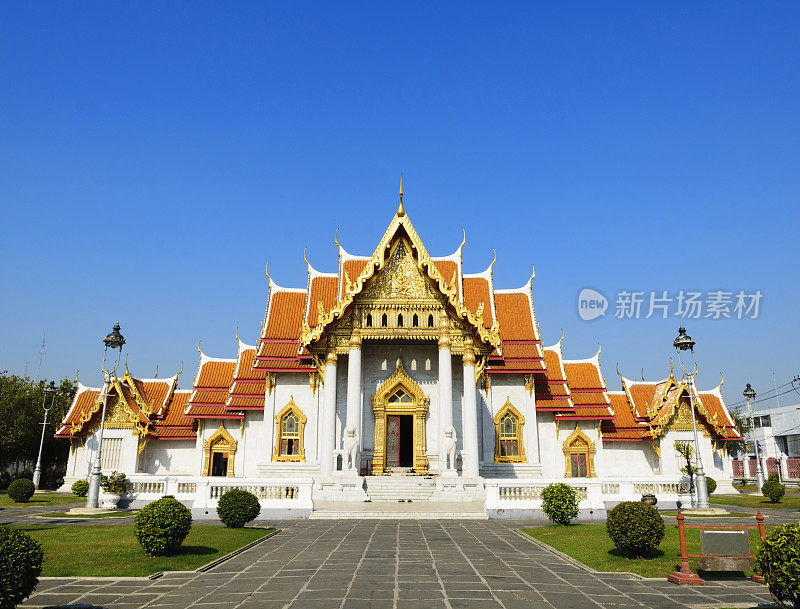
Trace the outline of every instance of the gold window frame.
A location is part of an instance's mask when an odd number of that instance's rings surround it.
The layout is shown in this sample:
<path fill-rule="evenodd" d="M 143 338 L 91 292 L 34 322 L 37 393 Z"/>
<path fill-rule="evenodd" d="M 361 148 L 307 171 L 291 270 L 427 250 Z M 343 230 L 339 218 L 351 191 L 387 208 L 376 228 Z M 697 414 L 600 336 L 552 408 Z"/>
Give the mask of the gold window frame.
<path fill-rule="evenodd" d="M 517 463 L 527 463 L 523 439 L 523 427 L 525 420 L 524 416 L 516 409 L 510 401 L 509 395 L 505 404 L 496 414 L 493 418 L 495 433 L 495 463 L 502 463 L 506 462 Z M 516 437 L 518 449 L 518 455 L 514 456 L 505 456 L 501 455 L 501 436 L 500 421 L 507 415 L 512 415 L 516 420 Z"/>
<path fill-rule="evenodd" d="M 237 442 L 221 423 L 220 426 L 204 443 L 204 459 L 202 473 L 203 476 L 211 476 L 212 458 L 212 454 L 217 452 L 224 453 L 228 453 L 227 473 L 226 477 L 234 477 L 234 459 L 237 448 Z"/>
<path fill-rule="evenodd" d="M 304 435 L 307 418 L 302 411 L 296 404 L 291 395 L 290 400 L 278 414 L 274 417 L 275 425 L 275 439 L 273 453 L 273 461 L 284 462 L 305 462 L 304 441 Z M 298 420 L 298 429 L 299 443 L 298 454 L 294 455 L 285 455 L 281 454 L 281 450 L 283 430 L 283 419 L 290 414 L 294 414 Z"/>
<path fill-rule="evenodd" d="M 587 459 L 587 477 L 596 477 L 596 472 L 594 462 L 594 458 L 596 451 L 595 444 L 580 428 L 576 423 L 576 428 L 565 440 L 563 444 L 563 451 L 565 458 L 565 477 L 569 478 L 574 477 L 572 470 L 571 456 L 574 454 L 585 454 Z"/>

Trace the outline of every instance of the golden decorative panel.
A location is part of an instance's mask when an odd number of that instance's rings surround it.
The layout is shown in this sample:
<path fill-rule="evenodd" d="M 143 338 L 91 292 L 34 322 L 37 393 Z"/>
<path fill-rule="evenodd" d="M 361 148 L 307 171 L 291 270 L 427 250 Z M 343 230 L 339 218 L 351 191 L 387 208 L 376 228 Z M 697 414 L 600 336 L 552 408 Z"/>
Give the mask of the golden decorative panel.
<path fill-rule="evenodd" d="M 273 456 L 273 461 L 305 462 L 304 443 L 304 431 L 307 418 L 294 401 L 292 396 L 284 408 L 274 417 L 275 425 L 275 438 Z M 292 450 L 289 449 L 289 441 L 293 441 Z M 294 448 L 294 441 L 297 441 L 297 449 Z"/>
<path fill-rule="evenodd" d="M 212 458 L 212 454 L 216 452 L 227 453 L 227 471 L 226 475 L 229 477 L 234 477 L 234 458 L 237 447 L 237 442 L 221 423 L 220 426 L 204 443 L 204 461 L 201 475 L 206 476 L 211 476 Z"/>
<path fill-rule="evenodd" d="M 523 440 L 523 426 L 525 421 L 524 417 L 512 404 L 507 396 L 507 401 L 493 418 L 495 430 L 495 463 L 508 462 L 527 463 Z"/>
<path fill-rule="evenodd" d="M 375 445 L 372 463 L 373 475 L 381 475 L 386 465 L 386 449 L 387 415 L 413 415 L 413 468 L 420 475 L 428 474 L 428 463 L 426 452 L 425 423 L 429 403 L 429 399 L 419 385 L 406 373 L 401 359 L 398 359 L 396 370 L 380 385 L 372 398 L 372 406 L 375 419 Z M 402 390 L 409 399 L 390 401 L 390 399 L 398 390 Z"/>
<path fill-rule="evenodd" d="M 574 432 L 563 442 L 563 450 L 565 458 L 565 477 L 596 477 L 596 472 L 594 462 L 594 458 L 596 450 L 595 444 L 580 428 L 577 423 Z M 581 467 L 586 470 L 583 472 L 579 471 Z"/>

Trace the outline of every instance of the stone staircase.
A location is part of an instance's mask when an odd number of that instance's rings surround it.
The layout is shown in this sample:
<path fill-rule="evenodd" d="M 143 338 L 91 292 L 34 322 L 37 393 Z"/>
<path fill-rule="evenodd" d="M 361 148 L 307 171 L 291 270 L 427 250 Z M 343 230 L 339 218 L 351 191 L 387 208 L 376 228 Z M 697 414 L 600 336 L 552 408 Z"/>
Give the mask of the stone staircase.
<path fill-rule="evenodd" d="M 412 475 L 386 475 L 384 476 L 366 476 L 366 492 L 371 501 L 392 501 L 409 500 L 413 502 L 422 501 L 430 501 L 436 489 L 436 480 Z"/>

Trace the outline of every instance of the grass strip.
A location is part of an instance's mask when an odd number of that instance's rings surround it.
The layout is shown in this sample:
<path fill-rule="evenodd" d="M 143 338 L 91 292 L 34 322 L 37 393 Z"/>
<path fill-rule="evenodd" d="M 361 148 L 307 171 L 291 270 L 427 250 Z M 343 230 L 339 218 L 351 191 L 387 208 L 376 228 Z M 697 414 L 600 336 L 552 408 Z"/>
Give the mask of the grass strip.
<path fill-rule="evenodd" d="M 222 526 L 195 524 L 175 557 L 150 557 L 142 550 L 135 538 L 132 526 L 116 525 L 38 525 L 13 527 L 28 534 L 41 543 L 44 553 L 43 576 L 147 576 L 160 571 L 183 571 L 196 569 L 270 533 L 274 529 L 266 528 L 247 528 L 233 529 Z"/>

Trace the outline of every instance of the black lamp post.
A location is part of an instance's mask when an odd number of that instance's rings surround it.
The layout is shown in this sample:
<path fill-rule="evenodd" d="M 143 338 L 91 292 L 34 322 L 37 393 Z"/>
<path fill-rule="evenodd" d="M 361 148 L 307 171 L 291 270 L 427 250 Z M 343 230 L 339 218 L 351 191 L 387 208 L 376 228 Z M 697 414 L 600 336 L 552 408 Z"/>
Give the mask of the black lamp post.
<path fill-rule="evenodd" d="M 689 397 L 695 444 L 695 451 L 697 459 L 697 466 L 695 472 L 697 500 L 697 508 L 702 509 L 709 509 L 709 504 L 708 493 L 705 474 L 703 469 L 701 451 L 697 430 L 695 412 L 693 399 L 694 389 L 694 377 L 696 373 L 696 366 L 695 370 L 690 374 L 683 373 L 689 390 Z M 682 324 L 679 329 L 679 335 L 673 340 L 673 345 L 676 349 L 680 360 L 680 355 L 682 351 L 689 350 L 694 364 L 694 360 L 693 349 L 695 345 L 695 341 L 686 333 L 686 330 Z"/>
<path fill-rule="evenodd" d="M 43 448 L 43 444 L 46 428 L 49 410 L 53 407 L 55 399 L 56 389 L 54 381 L 51 380 L 50 384 L 45 386 L 43 400 L 44 420 L 42 424 L 42 431 L 37 461 L 33 475 L 33 482 L 36 490 L 39 490 L 41 475 L 41 461 Z M 50 407 L 47 406 L 48 398 L 50 398 Z"/>
<path fill-rule="evenodd" d="M 104 425 L 107 403 L 112 377 L 112 372 L 115 373 L 116 367 L 111 371 L 105 370 L 105 362 L 108 349 L 120 349 L 116 359 L 118 364 L 125 340 L 120 331 L 120 326 L 117 321 L 110 333 L 103 339 L 104 351 L 102 368 L 104 379 L 101 391 L 103 402 L 100 427 L 98 437 L 98 447 L 89 480 L 89 488 L 86 501 L 86 508 L 99 508 L 99 493 L 100 489 Z"/>
<path fill-rule="evenodd" d="M 754 418 L 751 404 L 751 400 L 754 400 L 756 396 L 756 391 L 752 388 L 750 383 L 747 383 L 743 395 L 746 400 L 748 415 L 750 426 L 750 430 L 749 434 L 754 444 L 754 448 L 757 462 L 757 478 L 758 488 L 761 489 L 765 482 L 763 473 L 760 453 L 758 445 L 758 441 L 755 436 L 754 427 Z"/>

